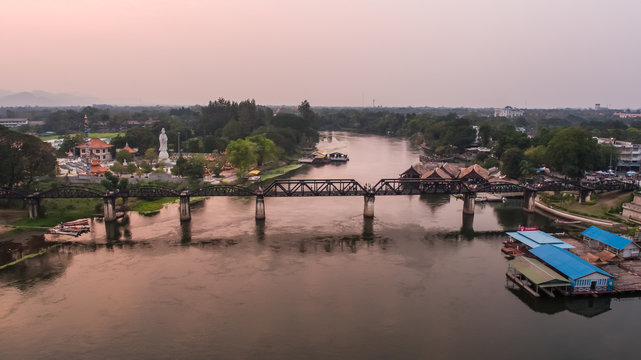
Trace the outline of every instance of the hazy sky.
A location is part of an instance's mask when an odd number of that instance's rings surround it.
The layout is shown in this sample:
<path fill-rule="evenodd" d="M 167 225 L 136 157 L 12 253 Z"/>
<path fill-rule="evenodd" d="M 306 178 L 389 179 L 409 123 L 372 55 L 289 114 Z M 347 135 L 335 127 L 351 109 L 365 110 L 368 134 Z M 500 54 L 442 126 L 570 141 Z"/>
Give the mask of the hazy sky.
<path fill-rule="evenodd" d="M 366 105 L 401 106 L 447 106 L 590 107 L 597 103 L 619 107 L 641 108 L 641 0 L 631 0 L 315 0 L 0 0 L 0 89 L 15 91 L 39 90 L 80 93 L 95 96 L 110 102 L 150 104 L 203 104 L 220 96 L 237 101 L 252 97 L 260 104 L 297 104 L 305 98 L 313 105 Z"/>

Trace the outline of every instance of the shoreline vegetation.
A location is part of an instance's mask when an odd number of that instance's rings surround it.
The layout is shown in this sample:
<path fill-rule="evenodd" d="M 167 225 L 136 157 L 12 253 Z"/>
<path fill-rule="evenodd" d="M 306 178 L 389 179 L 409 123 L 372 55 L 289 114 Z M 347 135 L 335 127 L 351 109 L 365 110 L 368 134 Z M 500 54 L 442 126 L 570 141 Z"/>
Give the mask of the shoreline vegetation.
<path fill-rule="evenodd" d="M 16 218 L 10 223 L 5 224 L 10 230 L 3 233 L 0 240 L 10 240 L 11 236 L 26 231 L 46 232 L 47 229 L 60 223 L 86 217 L 102 216 L 102 199 L 84 199 L 87 201 L 78 201 L 75 199 L 43 199 L 41 205 L 45 215 L 35 219 L 29 219 L 25 209 L 23 215 Z M 136 199 L 132 198 L 127 201 L 125 205 L 128 211 L 134 211 L 144 215 L 151 215 L 158 212 L 163 209 L 165 205 L 179 202 L 178 198 L 162 198 L 151 200 Z M 290 174 L 295 172 L 304 166 L 304 164 L 293 163 L 266 170 L 261 175 L 261 181 L 273 180 Z M 204 201 L 207 197 L 191 197 L 190 204 L 196 204 Z M 119 201 L 117 205 L 121 206 L 124 204 Z"/>

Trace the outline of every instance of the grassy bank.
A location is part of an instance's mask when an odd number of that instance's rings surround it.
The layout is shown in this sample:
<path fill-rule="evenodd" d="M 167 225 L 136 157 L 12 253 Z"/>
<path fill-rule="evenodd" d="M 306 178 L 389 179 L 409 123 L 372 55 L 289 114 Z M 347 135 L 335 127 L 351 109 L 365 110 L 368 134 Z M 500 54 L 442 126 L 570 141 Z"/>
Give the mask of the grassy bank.
<path fill-rule="evenodd" d="M 34 219 L 24 218 L 17 221 L 13 224 L 17 227 L 51 227 L 61 222 L 73 220 L 92 216 L 96 214 L 102 214 L 102 199 L 43 199 L 41 202 L 41 211 L 44 216 Z"/>
<path fill-rule="evenodd" d="M 623 203 L 632 201 L 633 194 L 629 192 L 624 192 L 614 191 L 593 195 L 591 200 L 585 203 L 578 203 L 578 200 L 570 194 L 564 193 L 558 195 L 542 194 L 540 196 L 541 200 L 546 204 L 561 210 L 580 215 L 620 222 L 623 220 L 618 216 L 621 212 Z"/>
<path fill-rule="evenodd" d="M 261 181 L 271 180 L 272 179 L 283 176 L 300 168 L 306 164 L 294 163 L 296 164 L 291 164 L 280 167 L 273 169 L 267 170 L 261 173 Z"/>

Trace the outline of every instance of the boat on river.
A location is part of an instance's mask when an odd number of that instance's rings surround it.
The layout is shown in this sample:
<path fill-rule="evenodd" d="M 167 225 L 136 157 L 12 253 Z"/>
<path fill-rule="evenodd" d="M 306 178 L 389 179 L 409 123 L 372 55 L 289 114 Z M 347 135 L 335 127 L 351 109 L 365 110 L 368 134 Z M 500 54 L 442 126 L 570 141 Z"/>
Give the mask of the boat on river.
<path fill-rule="evenodd" d="M 568 220 L 556 219 L 555 218 L 554 223 L 559 224 L 565 225 L 570 224 L 578 224 L 582 222 L 579 220 Z"/>
<path fill-rule="evenodd" d="M 339 152 L 329 153 L 328 157 L 330 161 L 342 162 L 346 162 L 349 161 L 349 158 L 347 154 L 344 154 Z"/>

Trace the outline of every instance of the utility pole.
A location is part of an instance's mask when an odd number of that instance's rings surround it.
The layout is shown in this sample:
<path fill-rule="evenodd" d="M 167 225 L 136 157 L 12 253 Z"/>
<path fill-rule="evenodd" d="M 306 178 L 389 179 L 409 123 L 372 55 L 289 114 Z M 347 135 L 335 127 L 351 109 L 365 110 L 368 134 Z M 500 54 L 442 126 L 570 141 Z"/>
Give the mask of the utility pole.
<path fill-rule="evenodd" d="M 178 153 L 179 157 L 181 156 L 180 143 L 181 138 L 180 137 L 180 132 L 178 132 Z"/>

